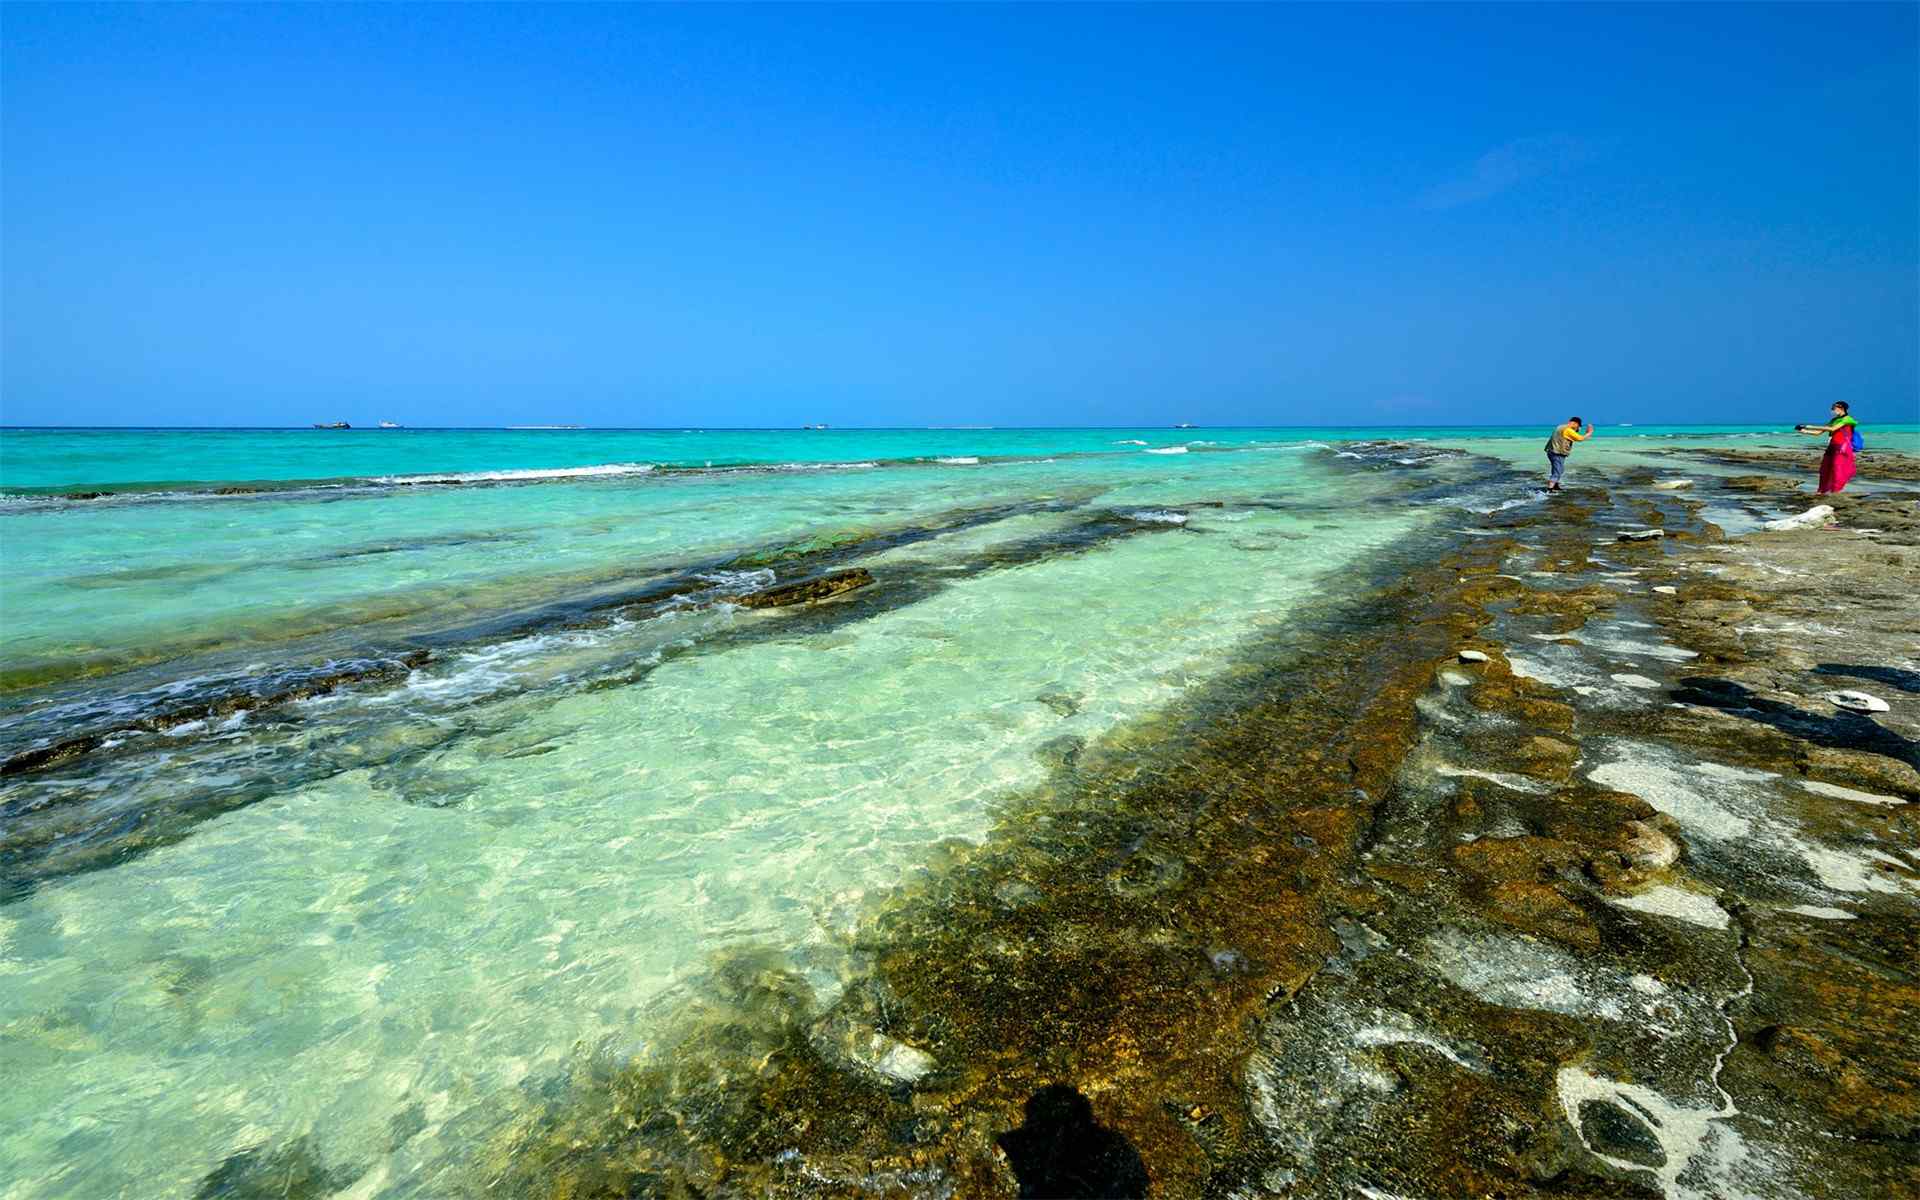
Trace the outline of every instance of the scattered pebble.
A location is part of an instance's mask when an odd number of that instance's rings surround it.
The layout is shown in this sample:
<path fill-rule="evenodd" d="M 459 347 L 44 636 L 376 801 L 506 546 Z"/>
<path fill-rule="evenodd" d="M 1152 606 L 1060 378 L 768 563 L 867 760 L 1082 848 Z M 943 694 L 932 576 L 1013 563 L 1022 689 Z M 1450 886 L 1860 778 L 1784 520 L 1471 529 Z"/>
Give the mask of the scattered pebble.
<path fill-rule="evenodd" d="M 1658 490 L 1679 490 L 1691 487 L 1694 480 L 1684 479 L 1661 480 L 1654 483 L 1654 488 Z"/>
<path fill-rule="evenodd" d="M 1490 661 L 1488 655 L 1480 651 L 1468 649 L 1459 652 L 1458 657 L 1460 661 L 1470 663 L 1485 663 Z"/>
<path fill-rule="evenodd" d="M 1664 538 L 1666 532 L 1662 529 L 1654 528 L 1653 529 L 1631 530 L 1622 531 L 1619 535 L 1619 540 L 1629 540 L 1634 541 Z"/>
<path fill-rule="evenodd" d="M 1677 587 L 1670 585 L 1656 585 L 1652 590 L 1656 593 L 1664 595 L 1677 595 Z"/>

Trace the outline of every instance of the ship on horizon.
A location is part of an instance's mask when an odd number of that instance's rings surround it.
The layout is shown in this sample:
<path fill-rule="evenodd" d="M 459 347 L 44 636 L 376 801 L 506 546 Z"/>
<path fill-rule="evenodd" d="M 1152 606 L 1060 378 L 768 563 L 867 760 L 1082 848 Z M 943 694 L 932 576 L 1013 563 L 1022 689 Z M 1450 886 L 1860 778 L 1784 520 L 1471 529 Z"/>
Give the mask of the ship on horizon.
<path fill-rule="evenodd" d="M 352 427 L 347 421 L 336 421 L 328 423 L 313 423 L 313 428 L 317 429 L 340 430 L 351 429 Z"/>

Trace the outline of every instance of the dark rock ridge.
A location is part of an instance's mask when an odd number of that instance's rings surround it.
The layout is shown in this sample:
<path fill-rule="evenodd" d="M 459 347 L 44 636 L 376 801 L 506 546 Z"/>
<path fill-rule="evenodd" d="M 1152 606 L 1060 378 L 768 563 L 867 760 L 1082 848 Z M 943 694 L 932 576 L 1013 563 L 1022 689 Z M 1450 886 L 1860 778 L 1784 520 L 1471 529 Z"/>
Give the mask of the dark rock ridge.
<path fill-rule="evenodd" d="M 430 661 L 429 651 L 417 650 L 395 659 L 360 663 L 307 676 L 294 683 L 264 692 L 254 691 L 236 692 L 205 701 L 181 705 L 138 717 L 110 731 L 93 733 L 16 753 L 0 764 L 0 778 L 59 765 L 89 752 L 116 735 L 158 731 L 197 721 L 223 719 L 232 715 L 330 693 L 342 686 L 391 680 L 403 677 Z"/>
<path fill-rule="evenodd" d="M 780 607 L 823 600 L 872 584 L 874 580 L 871 572 L 864 568 L 852 568 L 758 590 L 733 598 L 729 602 L 745 608 L 754 609 Z"/>

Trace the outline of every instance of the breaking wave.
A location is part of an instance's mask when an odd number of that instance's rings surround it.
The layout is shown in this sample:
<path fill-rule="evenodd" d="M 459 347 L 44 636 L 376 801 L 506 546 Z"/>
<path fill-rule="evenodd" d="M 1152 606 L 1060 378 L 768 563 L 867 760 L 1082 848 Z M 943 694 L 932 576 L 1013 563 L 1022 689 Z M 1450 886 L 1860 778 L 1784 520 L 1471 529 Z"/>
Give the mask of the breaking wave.
<path fill-rule="evenodd" d="M 613 463 L 582 467 L 510 469 L 489 471 L 379 476 L 369 478 L 370 483 L 400 485 L 473 483 L 478 482 L 507 482 L 649 474 L 656 469 L 653 463 Z"/>

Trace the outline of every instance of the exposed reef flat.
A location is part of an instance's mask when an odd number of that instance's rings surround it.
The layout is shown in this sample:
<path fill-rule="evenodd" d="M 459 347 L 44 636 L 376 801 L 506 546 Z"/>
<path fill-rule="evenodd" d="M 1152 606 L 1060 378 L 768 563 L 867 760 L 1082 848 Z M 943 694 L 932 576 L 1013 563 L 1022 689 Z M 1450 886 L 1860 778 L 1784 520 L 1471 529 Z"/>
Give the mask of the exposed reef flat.
<path fill-rule="evenodd" d="M 1049 746 L 1050 783 L 1008 801 L 992 835 L 951 845 L 843 933 L 841 986 L 822 1000 L 781 949 L 729 953 L 662 1043 L 632 1064 L 584 1058 L 572 1078 L 529 1080 L 475 1162 L 436 1176 L 441 1193 L 498 1196 L 951 1196 L 1086 1195 L 1368 1197 L 1864 1197 L 1920 1192 L 1920 595 L 1920 509 L 1900 491 L 1842 499 L 1833 525 L 1730 539 L 1711 515 L 1773 485 L 1703 478 L 1681 491 L 1642 471 L 1485 516 L 1457 548 L 1246 654 L 1176 714 Z M 1838 690 L 1871 693 L 1887 710 L 1863 715 L 1831 701 Z M 229 1163 L 221 1188 L 251 1186 L 248 1164 Z"/>
<path fill-rule="evenodd" d="M 1743 465 L 1794 473 L 1802 483 L 1810 483 L 1817 473 L 1824 443 L 1815 439 L 1808 439 L 1808 448 L 1799 450 L 1749 450 L 1724 448 L 1673 450 L 1664 453 L 1685 458 L 1728 465 Z M 1920 482 L 1920 460 L 1908 455 L 1875 450 L 1870 445 L 1859 455 L 1860 479 L 1869 483 L 1883 481 Z"/>

